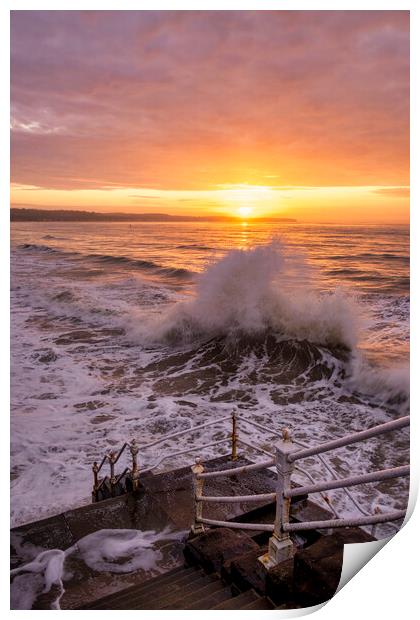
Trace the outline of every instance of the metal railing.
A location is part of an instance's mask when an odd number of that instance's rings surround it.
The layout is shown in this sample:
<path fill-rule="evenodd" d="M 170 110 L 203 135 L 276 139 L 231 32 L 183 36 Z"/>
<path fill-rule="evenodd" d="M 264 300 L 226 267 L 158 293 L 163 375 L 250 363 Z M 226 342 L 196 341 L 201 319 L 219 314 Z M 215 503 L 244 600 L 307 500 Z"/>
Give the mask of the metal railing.
<path fill-rule="evenodd" d="M 115 495 L 119 483 L 126 475 L 130 480 L 133 491 L 139 488 L 140 473 L 144 474 L 152 471 L 161 465 L 166 459 L 220 445 L 227 442 L 231 442 L 231 448 L 230 455 L 232 460 L 237 460 L 237 445 L 238 439 L 236 427 L 236 411 L 231 414 L 200 425 L 165 435 L 150 443 L 141 445 L 142 451 L 183 435 L 199 432 L 203 429 L 230 420 L 232 425 L 231 433 L 226 437 L 220 440 L 205 444 L 195 446 L 191 446 L 183 450 L 166 454 L 161 457 L 152 465 L 141 470 L 138 463 L 138 456 L 140 448 L 135 438 L 129 443 L 125 442 L 118 452 L 112 451 L 104 455 L 99 465 L 95 460 L 92 467 L 93 475 L 92 502 L 99 502 L 101 490 L 108 484 L 110 489 L 111 496 Z M 115 466 L 126 451 L 131 453 L 131 467 L 126 467 L 122 473 L 117 476 L 115 474 Z M 107 462 L 110 468 L 109 476 L 104 476 L 101 480 L 98 475 Z"/>
<path fill-rule="evenodd" d="M 320 455 L 326 452 L 393 431 L 399 430 L 409 425 L 410 421 L 408 416 L 373 427 L 367 430 L 322 443 L 316 446 L 298 449 L 297 444 L 291 441 L 290 434 L 286 428 L 283 432 L 281 441 L 277 443 L 275 457 L 265 462 L 220 471 L 206 472 L 200 458 L 192 467 L 195 505 L 194 521 L 191 528 L 194 535 L 204 531 L 205 525 L 274 532 L 269 541 L 268 552 L 259 559 L 268 569 L 293 556 L 294 548 L 289 533 L 297 531 L 371 525 L 375 526 L 380 523 L 388 523 L 405 518 L 405 511 L 399 509 L 381 514 L 377 509 L 374 515 L 365 515 L 361 517 L 341 518 L 294 523 L 290 523 L 290 503 L 292 498 L 299 495 L 315 493 L 335 489 L 347 489 L 348 487 L 391 479 L 409 475 L 409 466 L 403 466 L 350 477 L 320 482 L 304 487 L 292 488 L 291 478 L 295 468 L 295 462 L 310 456 Z M 277 488 L 275 493 L 246 496 L 218 497 L 203 495 L 204 483 L 206 479 L 224 476 L 240 475 L 246 472 L 266 468 L 275 465 L 277 472 Z M 202 515 L 204 502 L 247 502 L 268 501 L 276 499 L 276 514 L 274 524 L 246 523 L 208 519 Z"/>
<path fill-rule="evenodd" d="M 293 546 L 290 539 L 290 532 L 314 529 L 372 525 L 372 535 L 380 523 L 390 524 L 404 517 L 404 511 L 394 511 L 383 513 L 376 507 L 374 515 L 370 515 L 349 491 L 350 487 L 409 475 L 409 466 L 403 466 L 341 479 L 325 458 L 323 453 L 392 431 L 401 429 L 409 425 L 409 416 L 356 433 L 311 447 L 301 441 L 291 441 L 289 431 L 285 429 L 279 433 L 234 411 L 230 414 L 203 424 L 165 435 L 140 447 L 134 438 L 130 443 L 124 443 L 118 452 L 112 451 L 105 455 L 99 465 L 95 461 L 92 468 L 94 477 L 92 495 L 93 501 L 99 501 L 101 491 L 106 484 L 113 497 L 120 483 L 125 477 L 129 479 L 133 490 L 139 489 L 140 474 L 153 471 L 167 459 L 217 446 L 230 442 L 230 459 L 234 461 L 238 458 L 238 445 L 242 445 L 252 450 L 268 456 L 268 460 L 239 467 L 216 471 L 206 472 L 199 457 L 192 468 L 195 504 L 195 516 L 191 532 L 196 533 L 204 531 L 204 525 L 273 532 L 267 556 L 261 560 L 267 565 L 275 564 L 291 554 Z M 274 466 L 277 472 L 277 492 L 238 496 L 204 496 L 203 491 L 205 479 L 237 475 Z M 202 509 L 204 502 L 213 503 L 269 502 L 276 501 L 276 516 L 274 524 L 243 523 L 203 518 Z M 205 428 L 221 424 L 229 420 L 231 424 L 231 430 L 226 437 L 206 444 L 191 446 L 185 449 L 165 454 L 149 467 L 140 470 L 138 462 L 139 452 L 181 436 L 200 432 Z M 319 493 L 336 519 L 298 523 L 290 523 L 290 503 L 293 497 Z M 275 445 L 275 455 L 238 437 L 238 420 L 281 439 Z M 341 489 L 363 516 L 344 519 L 338 517 L 337 512 L 325 491 Z M 309 472 L 296 465 L 297 461 L 313 456 L 317 457 L 331 476 L 332 480 L 317 482 Z M 115 475 L 115 466 L 127 450 L 131 456 L 131 467 L 126 467 L 119 475 Z M 291 475 L 296 472 L 305 476 L 312 484 L 291 488 Z M 99 479 L 99 474 L 107 462 L 110 468 L 109 475 Z"/>

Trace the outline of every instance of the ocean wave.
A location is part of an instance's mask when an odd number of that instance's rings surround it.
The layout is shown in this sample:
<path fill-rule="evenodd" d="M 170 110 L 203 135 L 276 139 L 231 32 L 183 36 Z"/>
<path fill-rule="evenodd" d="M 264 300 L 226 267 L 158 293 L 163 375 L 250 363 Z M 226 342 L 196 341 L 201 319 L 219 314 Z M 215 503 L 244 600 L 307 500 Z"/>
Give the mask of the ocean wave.
<path fill-rule="evenodd" d="M 47 240 L 68 240 L 68 237 L 59 237 L 52 235 L 48 234 L 44 236 L 43 235 L 42 239 Z"/>
<path fill-rule="evenodd" d="M 275 243 L 246 250 L 233 250 L 197 277 L 196 295 L 192 300 L 179 303 L 155 322 L 139 329 L 142 337 L 173 342 L 187 342 L 204 337 L 254 335 L 269 331 L 282 337 L 303 340 L 318 344 L 354 348 L 357 344 L 359 331 L 363 321 L 362 311 L 353 298 L 339 290 L 323 295 L 317 294 L 305 284 L 297 285 L 292 283 L 303 282 L 306 267 L 301 258 L 285 253 L 279 243 Z"/>
<path fill-rule="evenodd" d="M 182 244 L 177 246 L 176 245 L 176 249 L 196 250 L 209 251 L 215 249 L 213 248 L 205 245 L 195 244 Z"/>
<path fill-rule="evenodd" d="M 53 248 L 49 246 L 38 244 L 25 243 L 18 246 L 19 249 L 26 250 L 48 253 L 54 254 L 52 253 L 61 253 L 60 249 Z"/>
<path fill-rule="evenodd" d="M 161 265 L 155 262 L 132 258 L 123 255 L 89 254 L 84 254 L 80 252 L 70 251 L 65 251 L 45 245 L 26 243 L 18 246 L 19 249 L 40 252 L 50 254 L 60 254 L 64 256 L 70 256 L 87 259 L 96 262 L 105 263 L 117 266 L 123 265 L 152 273 L 158 276 L 179 279 L 190 279 L 195 276 L 195 272 L 183 268 Z"/>
<path fill-rule="evenodd" d="M 123 264 L 140 269 L 145 271 L 149 271 L 157 275 L 167 276 L 184 279 L 189 279 L 194 276 L 194 272 L 188 270 L 183 268 L 173 267 L 166 267 L 152 261 L 148 261 L 139 259 L 135 259 L 119 255 L 115 256 L 111 255 L 105 255 L 89 254 L 88 257 L 98 262 L 119 265 Z"/>
<path fill-rule="evenodd" d="M 370 365 L 360 356 L 356 356 L 352 361 L 352 367 L 349 380 L 349 386 L 354 390 L 368 395 L 373 399 L 380 404 L 395 405 L 401 413 L 408 413 L 409 407 L 410 383 L 410 372 L 408 364 L 401 364 L 388 368 L 377 368 Z"/>

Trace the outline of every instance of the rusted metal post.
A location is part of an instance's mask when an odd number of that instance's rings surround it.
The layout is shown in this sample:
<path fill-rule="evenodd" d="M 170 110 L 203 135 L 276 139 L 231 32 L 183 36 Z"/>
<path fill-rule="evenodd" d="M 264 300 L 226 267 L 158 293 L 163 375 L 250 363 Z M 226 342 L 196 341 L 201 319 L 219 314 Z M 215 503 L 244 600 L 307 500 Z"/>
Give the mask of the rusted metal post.
<path fill-rule="evenodd" d="M 285 428 L 282 433 L 282 440 L 276 444 L 276 460 L 277 478 L 276 501 L 276 513 L 273 536 L 269 540 L 268 552 L 264 555 L 259 557 L 259 561 L 264 565 L 266 569 L 270 569 L 282 562 L 292 557 L 294 553 L 294 548 L 293 543 L 288 532 L 284 530 L 284 525 L 289 523 L 290 498 L 285 497 L 285 491 L 290 488 L 293 463 L 289 461 L 288 457 L 295 449 L 290 437 L 289 431 Z"/>
<path fill-rule="evenodd" d="M 98 470 L 99 470 L 96 460 L 93 464 L 92 468 L 94 479 L 92 494 L 92 502 L 97 502 L 98 500 Z"/>
<path fill-rule="evenodd" d="M 237 442 L 238 438 L 237 431 L 237 415 L 235 410 L 233 410 L 231 415 L 232 419 L 232 423 L 231 444 L 231 460 L 237 460 Z"/>
<path fill-rule="evenodd" d="M 378 524 L 374 524 L 371 531 L 371 534 L 375 539 L 376 537 L 377 528 Z M 374 510 L 374 514 L 376 515 L 378 514 L 382 514 L 382 512 L 378 505 L 376 506 Z"/>
<path fill-rule="evenodd" d="M 132 458 L 132 465 L 131 476 L 132 480 L 133 490 L 134 491 L 138 490 L 139 482 L 139 471 L 137 461 L 137 455 L 139 451 L 139 448 L 135 439 L 133 439 L 130 445 L 130 450 Z"/>
<path fill-rule="evenodd" d="M 108 455 L 108 459 L 110 466 L 110 478 L 111 494 L 114 498 L 116 480 L 115 475 L 114 468 L 116 455 L 114 451 L 111 451 Z"/>
<path fill-rule="evenodd" d="M 204 472 L 204 467 L 201 462 L 201 458 L 196 458 L 195 463 L 191 468 L 193 476 L 193 487 L 194 509 L 194 519 L 193 523 L 191 527 L 191 532 L 195 535 L 199 534 L 205 531 L 204 525 L 198 521 L 202 518 L 202 501 L 197 499 L 198 496 L 202 496 L 204 485 L 204 479 L 197 477 Z"/>

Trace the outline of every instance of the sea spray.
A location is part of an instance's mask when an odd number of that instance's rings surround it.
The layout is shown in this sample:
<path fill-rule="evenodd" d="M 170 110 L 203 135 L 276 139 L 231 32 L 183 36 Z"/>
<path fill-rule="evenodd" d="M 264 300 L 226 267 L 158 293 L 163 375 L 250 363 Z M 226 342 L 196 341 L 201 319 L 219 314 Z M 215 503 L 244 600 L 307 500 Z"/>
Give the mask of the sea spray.
<path fill-rule="evenodd" d="M 218 261 L 210 265 L 205 272 L 198 276 L 194 298 L 177 304 L 153 322 L 131 330 L 149 340 L 162 340 L 168 342 L 189 342 L 195 339 L 222 336 L 253 336 L 269 331 L 273 332 L 284 338 L 294 338 L 330 346 L 340 345 L 350 348 L 356 347 L 359 332 L 363 319 L 361 309 L 353 298 L 339 289 L 327 294 L 317 294 L 308 286 L 307 267 L 301 257 L 291 257 L 278 241 L 246 250 L 232 250 Z"/>
<path fill-rule="evenodd" d="M 77 543 L 66 550 L 54 549 L 41 552 L 31 561 L 11 571 L 12 584 L 11 595 L 13 609 L 31 609 L 34 603 L 40 594 L 47 594 L 56 585 L 50 609 L 60 609 L 60 601 L 65 591 L 63 583 L 65 579 L 65 561 L 71 556 L 75 556 L 81 559 L 91 570 L 99 572 L 128 573 L 142 569 L 146 572 L 156 572 L 162 559 L 161 550 L 157 547 L 157 543 L 179 540 L 185 537 L 186 532 L 174 532 L 168 527 L 159 533 L 153 530 L 142 531 L 129 529 L 105 529 L 99 530 L 80 539 Z"/>
<path fill-rule="evenodd" d="M 395 408 L 399 415 L 407 415 L 409 411 L 410 377 L 410 370 L 408 364 L 400 364 L 386 368 L 381 368 L 373 367 L 359 352 L 351 358 L 350 370 L 348 376 L 347 386 L 351 390 L 369 396 L 371 400 L 380 406 L 391 407 Z"/>
<path fill-rule="evenodd" d="M 63 510 L 90 502 L 91 462 L 131 437 L 151 443 L 157 434 L 179 430 L 218 418 L 236 407 L 244 415 L 278 431 L 287 425 L 297 438 L 312 445 L 402 415 L 408 404 L 395 395 L 407 382 L 396 366 L 408 360 L 409 288 L 400 284 L 408 275 L 408 230 L 397 227 L 350 227 L 323 225 L 250 224 L 242 225 L 151 224 L 134 226 L 128 238 L 126 225 L 62 224 L 28 230 L 26 225 L 14 223 L 12 234 L 12 322 L 13 336 L 12 379 L 12 524 L 19 525 L 56 513 L 58 496 Z M 309 306 L 310 299 L 342 285 L 350 294 L 341 293 L 346 301 L 354 294 L 372 318 L 366 330 L 363 320 L 357 347 L 352 350 L 284 336 L 270 326 L 265 333 L 244 333 L 235 327 L 215 338 L 194 321 L 192 334 L 182 334 L 177 308 L 196 298 L 196 281 L 163 276 L 159 269 L 141 269 L 141 261 L 198 272 L 230 249 L 261 246 L 275 234 L 281 234 L 288 243 L 277 248 L 282 260 L 277 276 L 274 269 L 271 278 L 284 295 L 299 294 Z M 348 473 L 363 473 L 377 468 L 377 440 L 371 440 L 340 454 L 341 466 Z M 362 485 L 352 491 L 367 511 L 371 508 L 372 488 L 383 506 L 396 507 L 408 491 L 408 486 L 381 483 L 373 487 Z M 405 432 L 380 439 L 387 468 L 407 463 L 409 443 Z M 200 446 L 202 435 L 179 437 L 168 445 L 168 452 Z M 240 430 L 249 441 L 266 449 L 267 436 L 245 428 Z M 155 448 L 141 455 L 142 468 L 152 465 L 161 454 Z M 336 494 L 336 509 L 350 515 L 354 505 Z M 60 253 L 18 247 L 26 243 L 53 246 Z M 171 468 L 190 464 L 188 455 L 173 458 Z M 358 354 L 365 362 L 356 376 L 351 360 Z M 163 333 L 163 327 L 178 327 L 171 342 Z M 325 474 L 314 461 L 310 471 L 318 480 Z M 218 440 L 219 427 L 209 428 L 208 442 Z M 70 239 L 66 242 L 41 239 L 47 233 Z M 213 447 L 200 455 L 205 459 L 220 454 Z M 258 284 L 263 271 L 257 268 L 252 280 Z M 361 320 L 356 307 L 356 328 Z M 192 245 L 188 251 L 177 246 Z"/>

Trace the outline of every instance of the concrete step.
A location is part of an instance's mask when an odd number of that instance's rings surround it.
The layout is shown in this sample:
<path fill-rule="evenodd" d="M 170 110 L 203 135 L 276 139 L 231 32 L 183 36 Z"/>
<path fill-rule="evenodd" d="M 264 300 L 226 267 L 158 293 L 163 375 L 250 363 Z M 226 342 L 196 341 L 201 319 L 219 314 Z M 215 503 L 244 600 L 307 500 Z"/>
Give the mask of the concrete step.
<path fill-rule="evenodd" d="M 133 601 L 132 606 L 126 609 L 162 609 L 169 605 L 183 603 L 184 607 L 178 607 L 178 609 L 185 609 L 185 605 L 189 602 L 196 601 L 200 594 L 208 585 L 216 584 L 216 589 L 220 589 L 222 587 L 221 582 L 212 576 L 206 575 L 203 574 L 200 578 L 195 580 L 192 582 L 187 582 L 166 596 L 159 596 L 159 591 L 157 591 L 153 599 L 143 599 L 140 601 Z"/>
<path fill-rule="evenodd" d="M 206 610 L 213 609 L 219 604 L 228 600 L 232 599 L 232 592 L 230 587 L 227 586 L 210 595 L 196 602 L 185 607 L 185 609 L 197 609 Z"/>
<path fill-rule="evenodd" d="M 195 576 L 200 576 L 200 571 L 193 567 L 177 567 L 177 568 L 158 576 L 148 580 L 142 584 L 138 584 L 101 598 L 91 603 L 79 607 L 79 609 L 107 609 L 109 604 L 114 603 L 121 602 L 134 595 L 141 595 L 145 596 L 150 593 L 156 590 L 163 592 L 171 591 L 172 585 L 180 581 L 185 580 L 189 575 L 192 581 Z"/>
<path fill-rule="evenodd" d="M 164 606 L 180 596 L 185 596 L 206 585 L 213 580 L 200 571 L 196 571 L 195 573 L 189 574 L 173 582 L 167 582 L 163 587 L 159 585 L 149 591 L 145 594 L 140 591 L 132 593 L 123 599 L 120 599 L 112 603 L 112 609 L 156 609 Z"/>
<path fill-rule="evenodd" d="M 249 604 L 253 602 L 258 599 L 258 595 L 252 590 L 247 591 L 242 593 L 214 606 L 213 609 L 239 609 L 243 605 Z"/>
<path fill-rule="evenodd" d="M 241 607 L 241 609 L 245 610 L 260 609 L 258 610 L 269 609 L 274 609 L 274 605 L 270 603 L 270 601 L 265 597 L 259 597 L 259 598 L 251 603 Z"/>
<path fill-rule="evenodd" d="M 218 579 L 216 579 L 211 582 L 201 586 L 198 586 L 188 591 L 182 591 L 176 594 L 170 601 L 166 601 L 166 605 L 159 605 L 158 609 L 186 609 L 190 606 L 201 601 L 208 596 L 220 591 L 224 589 L 224 584 Z"/>

